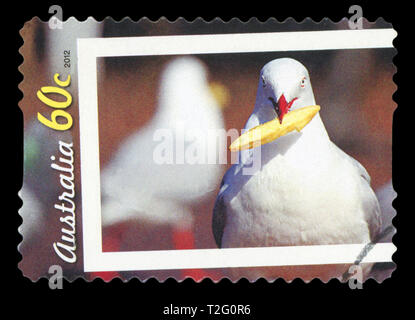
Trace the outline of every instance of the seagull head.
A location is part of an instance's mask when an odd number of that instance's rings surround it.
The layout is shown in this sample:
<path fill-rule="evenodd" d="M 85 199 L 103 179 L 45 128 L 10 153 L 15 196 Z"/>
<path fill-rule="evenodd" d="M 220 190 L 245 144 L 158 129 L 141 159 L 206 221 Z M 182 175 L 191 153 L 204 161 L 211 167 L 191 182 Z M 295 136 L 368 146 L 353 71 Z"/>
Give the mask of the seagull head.
<path fill-rule="evenodd" d="M 200 60 L 191 56 L 183 56 L 174 59 L 168 64 L 162 75 L 159 97 L 159 102 L 161 106 L 173 107 L 172 110 L 178 108 L 188 114 L 189 110 L 186 110 L 186 105 L 191 110 L 195 110 L 207 104 L 215 108 L 220 109 L 225 108 L 229 101 L 229 93 L 227 88 L 219 82 L 213 82 L 209 80 L 208 70 L 205 64 Z M 215 100 L 210 103 L 201 103 L 204 101 L 210 101 L 211 99 Z"/>
<path fill-rule="evenodd" d="M 207 81 L 207 71 L 205 65 L 199 60 L 193 57 L 189 56 L 184 56 L 173 59 L 171 62 L 169 62 L 162 75 L 161 82 L 162 87 L 163 91 L 170 91 L 174 92 L 178 89 L 182 89 L 186 90 L 190 86 L 194 89 L 201 90 L 205 88 Z"/>
<path fill-rule="evenodd" d="M 290 58 L 282 58 L 271 61 L 262 68 L 258 85 L 257 104 L 260 108 L 272 108 L 276 113 L 281 124 L 284 117 L 289 111 L 310 105 L 314 105 L 315 101 L 307 69 L 299 62 Z"/>
<path fill-rule="evenodd" d="M 258 116 L 261 123 L 243 134 L 231 144 L 230 151 L 236 151 L 253 148 L 273 141 L 295 130 L 299 132 L 310 122 L 320 109 L 320 106 L 315 105 L 315 101 L 307 69 L 299 62 L 293 59 L 287 58 L 280 58 L 272 61 L 266 64 L 261 70 L 254 113 Z"/>

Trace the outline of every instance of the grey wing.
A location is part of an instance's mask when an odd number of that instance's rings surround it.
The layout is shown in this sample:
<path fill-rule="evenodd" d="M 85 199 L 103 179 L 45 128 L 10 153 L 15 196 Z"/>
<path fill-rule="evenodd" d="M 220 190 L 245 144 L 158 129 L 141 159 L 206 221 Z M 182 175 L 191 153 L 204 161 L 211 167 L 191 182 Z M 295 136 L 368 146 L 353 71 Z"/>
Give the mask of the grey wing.
<path fill-rule="evenodd" d="M 376 195 L 370 185 L 371 181 L 370 176 L 365 168 L 355 159 L 348 155 L 342 150 L 334 144 L 333 145 L 337 150 L 339 152 L 350 162 L 361 177 L 361 193 L 363 208 L 365 215 L 365 219 L 368 225 L 371 240 L 374 241 L 380 233 L 381 227 L 381 216 L 379 203 Z"/>
<path fill-rule="evenodd" d="M 384 237 L 379 241 L 384 242 L 392 242 L 392 238 L 396 231 L 393 225 L 392 220 L 396 215 L 396 211 L 392 204 L 397 195 L 392 185 L 392 181 L 389 181 L 388 183 L 376 191 L 376 195 L 379 201 L 380 206 L 381 210 L 382 226 L 382 233 L 384 233 Z"/>
<path fill-rule="evenodd" d="M 215 241 L 218 247 L 221 248 L 222 244 L 222 239 L 224 230 L 226 223 L 226 207 L 223 196 L 224 190 L 224 183 L 225 179 L 223 179 L 221 185 L 220 190 L 216 199 L 213 211 L 212 224 L 212 229 Z"/>
<path fill-rule="evenodd" d="M 231 183 L 227 182 L 233 177 L 240 175 L 241 171 L 246 164 L 252 162 L 253 152 L 252 148 L 247 150 L 243 150 L 239 152 L 239 164 L 235 164 L 231 166 L 225 174 L 223 178 L 220 186 L 220 190 L 216 199 L 213 211 L 212 226 L 213 234 L 217 245 L 220 249 L 222 246 L 222 239 L 227 220 L 226 211 L 227 211 L 226 202 L 224 197 L 227 192 L 231 192 Z M 249 119 L 245 127 L 246 131 L 251 128 L 258 124 L 259 124 L 259 119 L 254 113 Z"/>
<path fill-rule="evenodd" d="M 378 200 L 374 192 L 368 184 L 365 188 L 366 190 L 364 193 L 364 199 L 365 217 L 369 228 L 371 241 L 378 242 L 378 237 L 380 233 L 381 229 L 381 221 L 380 208 Z"/>
<path fill-rule="evenodd" d="M 365 218 L 368 224 L 371 240 L 374 241 L 378 236 L 381 230 L 381 214 L 379 202 L 374 191 L 373 190 L 370 185 L 371 179 L 366 169 L 356 160 L 351 157 L 349 157 L 353 162 L 360 175 L 363 180 L 362 194 L 364 210 L 365 214 Z"/>
<path fill-rule="evenodd" d="M 230 186 L 227 182 L 227 176 L 233 176 L 242 168 L 244 164 L 252 160 L 253 149 L 248 150 L 243 150 L 239 152 L 239 165 L 233 165 L 225 174 L 223 178 L 221 183 L 220 190 L 216 199 L 213 211 L 212 224 L 212 229 L 215 241 L 218 247 L 221 248 L 222 246 L 222 240 L 227 218 L 226 212 L 227 210 L 225 201 L 224 196 Z M 256 126 L 260 123 L 259 119 L 257 115 L 253 113 L 248 120 L 245 126 L 245 130 L 248 130 Z"/>
<path fill-rule="evenodd" d="M 222 246 L 222 239 L 227 220 L 227 212 L 226 202 L 224 197 L 230 186 L 227 182 L 227 177 L 234 175 L 237 169 L 237 165 L 233 165 L 225 174 L 223 178 L 220 186 L 220 190 L 216 199 L 213 211 L 212 224 L 212 229 L 215 241 L 218 247 L 221 248 Z"/>

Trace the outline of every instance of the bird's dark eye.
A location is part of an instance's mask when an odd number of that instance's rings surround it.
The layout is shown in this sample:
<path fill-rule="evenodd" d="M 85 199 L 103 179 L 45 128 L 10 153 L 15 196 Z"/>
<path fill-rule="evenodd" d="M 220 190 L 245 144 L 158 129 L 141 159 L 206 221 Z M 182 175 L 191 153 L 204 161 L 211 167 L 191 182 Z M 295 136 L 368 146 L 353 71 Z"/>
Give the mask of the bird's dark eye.
<path fill-rule="evenodd" d="M 263 76 L 262 79 L 262 83 L 264 89 L 266 86 L 265 78 Z"/>
<path fill-rule="evenodd" d="M 306 77 L 304 77 L 301 81 L 301 88 L 304 88 L 305 86 L 306 81 Z"/>

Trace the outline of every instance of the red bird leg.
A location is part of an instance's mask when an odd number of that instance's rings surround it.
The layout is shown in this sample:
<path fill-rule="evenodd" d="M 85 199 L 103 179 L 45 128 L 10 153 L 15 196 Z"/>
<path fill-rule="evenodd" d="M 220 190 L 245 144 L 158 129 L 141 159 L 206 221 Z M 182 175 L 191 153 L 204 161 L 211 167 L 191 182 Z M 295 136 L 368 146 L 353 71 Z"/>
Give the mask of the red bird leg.
<path fill-rule="evenodd" d="M 111 232 L 106 232 L 103 236 L 103 242 L 102 246 L 103 252 L 114 252 L 121 251 L 122 235 L 122 226 L 118 226 L 110 229 Z M 92 280 L 97 277 L 103 279 L 106 283 L 114 278 L 121 277 L 119 273 L 115 271 L 107 271 L 103 272 L 93 272 L 89 275 Z"/>
<path fill-rule="evenodd" d="M 190 228 L 177 227 L 173 227 L 173 243 L 176 250 L 191 249 L 195 249 L 195 242 L 193 230 Z M 183 269 L 182 274 L 183 278 L 192 277 L 196 283 L 209 275 L 202 269 Z"/>

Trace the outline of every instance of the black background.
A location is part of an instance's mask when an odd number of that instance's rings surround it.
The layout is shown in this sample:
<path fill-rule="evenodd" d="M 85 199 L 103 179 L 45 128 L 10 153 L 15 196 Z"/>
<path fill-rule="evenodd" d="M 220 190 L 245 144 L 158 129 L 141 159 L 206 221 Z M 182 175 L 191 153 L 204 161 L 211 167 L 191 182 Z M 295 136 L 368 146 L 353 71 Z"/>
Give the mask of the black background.
<path fill-rule="evenodd" d="M 77 4 L 73 2 L 53 3 L 26 3 L 15 1 L 2 9 L 2 50 L 1 86 L 2 158 L 7 161 L 2 167 L 2 206 L 1 233 L 4 238 L 1 246 L 0 259 L 3 270 L 0 277 L 7 307 L 14 306 L 15 315 L 25 310 L 32 315 L 59 318 L 64 316 L 83 317 L 89 312 L 98 316 L 99 312 L 115 311 L 113 317 L 122 318 L 127 311 L 133 318 L 160 319 L 181 319 L 186 317 L 162 316 L 163 307 L 171 304 L 201 306 L 207 304 L 251 304 L 251 316 L 234 316 L 228 318 L 241 319 L 261 319 L 295 317 L 300 316 L 311 317 L 329 315 L 333 317 L 344 316 L 360 316 L 367 311 L 373 319 L 379 311 L 385 317 L 390 311 L 399 312 L 405 303 L 404 299 L 396 299 L 409 294 L 413 278 L 411 261 L 412 245 L 411 234 L 413 209 L 409 206 L 413 170 L 410 165 L 413 133 L 410 121 L 411 111 L 415 106 L 411 96 L 414 84 L 411 42 L 413 27 L 410 7 L 395 2 L 389 3 L 359 1 L 365 17 L 371 21 L 381 16 L 387 21 L 392 23 L 399 35 L 394 42 L 399 54 L 393 59 L 399 70 L 394 79 L 399 88 L 393 99 L 399 103 L 394 115 L 393 144 L 393 182 L 399 198 L 393 202 L 399 216 L 393 220 L 398 232 L 393 239 L 399 250 L 393 257 L 398 266 L 392 277 L 380 284 L 372 280 L 365 282 L 363 290 L 351 290 L 348 285 L 333 280 L 326 284 L 317 279 L 307 284 L 298 279 L 289 285 L 280 279 L 271 284 L 262 279 L 253 284 L 243 279 L 235 284 L 225 279 L 216 284 L 206 278 L 201 284 L 188 279 L 179 284 L 172 278 L 161 284 L 153 279 L 143 283 L 136 279 L 123 283 L 118 278 L 106 284 L 99 279 L 89 283 L 79 279 L 71 283 L 64 281 L 62 290 L 50 290 L 47 279 L 42 279 L 35 283 L 24 277 L 17 267 L 20 256 L 16 245 L 22 240 L 16 229 L 22 221 L 16 212 L 22 203 L 17 194 L 22 182 L 22 114 L 17 105 L 23 94 L 16 88 L 23 76 L 16 70 L 23 60 L 17 51 L 23 42 L 18 33 L 24 22 L 37 15 L 44 20 L 49 20 L 48 7 L 55 3 L 62 6 L 64 20 L 73 15 L 82 21 L 92 14 L 98 21 L 109 15 L 118 20 L 129 15 L 134 21 L 144 16 L 156 21 L 162 15 L 173 21 L 180 15 L 191 21 L 200 15 L 208 21 L 218 16 L 227 21 L 233 17 L 238 17 L 244 22 L 254 15 L 263 21 L 272 16 L 281 21 L 290 16 L 301 22 L 306 17 L 312 17 L 316 22 L 327 16 L 335 21 L 350 15 L 347 8 L 354 3 L 334 3 L 330 5 L 313 1 L 302 3 L 298 1 L 275 1 L 238 2 L 230 4 L 200 1 L 181 6 L 176 2 L 171 2 L 167 5 L 161 2 L 153 2 L 155 7 L 151 8 L 142 1 L 135 1 L 123 5 L 121 1 Z M 196 319 L 219 319 L 225 316 L 200 316 Z"/>

